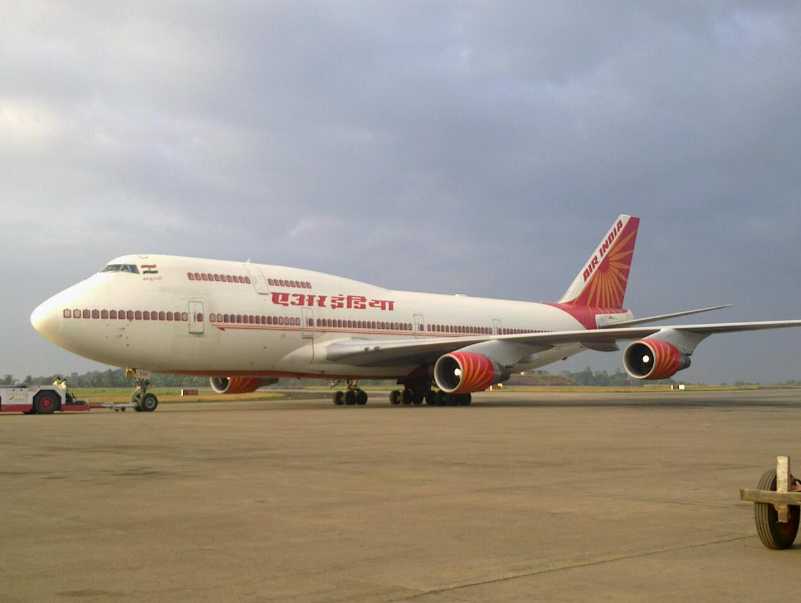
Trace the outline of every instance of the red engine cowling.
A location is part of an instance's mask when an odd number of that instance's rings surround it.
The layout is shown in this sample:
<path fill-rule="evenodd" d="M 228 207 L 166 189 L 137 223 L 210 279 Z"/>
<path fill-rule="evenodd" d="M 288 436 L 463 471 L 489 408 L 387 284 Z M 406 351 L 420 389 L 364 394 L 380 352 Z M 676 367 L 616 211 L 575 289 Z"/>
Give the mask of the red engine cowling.
<path fill-rule="evenodd" d="M 457 352 L 442 355 L 434 365 L 434 379 L 438 387 L 443 391 L 450 394 L 460 394 L 476 392 L 485 390 L 491 385 L 500 381 L 502 372 L 495 362 L 485 355 L 471 352 Z"/>
<path fill-rule="evenodd" d="M 624 353 L 624 366 L 629 375 L 636 379 L 656 380 L 669 378 L 679 371 L 688 368 L 691 364 L 690 356 L 683 353 L 671 343 L 656 339 L 645 339 L 629 345 Z"/>
<path fill-rule="evenodd" d="M 210 380 L 210 386 L 215 393 L 222 394 L 233 394 L 250 393 L 255 391 L 260 387 L 275 384 L 278 380 L 274 378 L 252 377 L 212 377 Z"/>

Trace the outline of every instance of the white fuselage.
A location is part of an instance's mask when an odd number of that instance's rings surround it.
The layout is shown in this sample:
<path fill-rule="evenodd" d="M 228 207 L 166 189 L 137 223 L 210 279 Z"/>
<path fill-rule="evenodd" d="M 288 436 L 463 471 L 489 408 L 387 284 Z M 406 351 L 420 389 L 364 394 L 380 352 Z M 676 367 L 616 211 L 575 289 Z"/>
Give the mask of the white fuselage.
<path fill-rule="evenodd" d="M 110 265 L 135 266 L 139 272 L 101 272 L 50 298 L 31 315 L 35 327 L 53 342 L 77 354 L 108 364 L 157 372 L 228 376 L 245 375 L 328 377 L 402 377 L 419 367 L 412 365 L 365 367 L 331 362 L 326 359 L 326 347 L 335 341 L 472 336 L 583 329 L 587 326 L 556 305 L 392 290 L 345 278 L 307 270 L 278 266 L 183 257 L 149 255 L 117 257 Z M 583 351 L 581 344 L 573 343 L 533 352 L 515 367 L 520 370 L 542 366 Z M 610 321 L 630 319 L 632 314 L 625 311 L 604 318 Z"/>

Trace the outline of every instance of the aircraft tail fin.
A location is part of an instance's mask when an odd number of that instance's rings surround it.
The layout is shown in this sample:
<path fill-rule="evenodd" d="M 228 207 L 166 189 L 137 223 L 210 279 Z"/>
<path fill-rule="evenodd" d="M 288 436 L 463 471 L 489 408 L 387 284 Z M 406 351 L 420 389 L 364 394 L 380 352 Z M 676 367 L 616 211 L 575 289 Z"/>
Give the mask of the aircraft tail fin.
<path fill-rule="evenodd" d="M 635 248 L 639 224 L 639 218 L 623 214 L 618 217 L 593 254 L 587 261 L 559 302 L 581 306 L 614 309 L 623 308 L 628 279 Z"/>

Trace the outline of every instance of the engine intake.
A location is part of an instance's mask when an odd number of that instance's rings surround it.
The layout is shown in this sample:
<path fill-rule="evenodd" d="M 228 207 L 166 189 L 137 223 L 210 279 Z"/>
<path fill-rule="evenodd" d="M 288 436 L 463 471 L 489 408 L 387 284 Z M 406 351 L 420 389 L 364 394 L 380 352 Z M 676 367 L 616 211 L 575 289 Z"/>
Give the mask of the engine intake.
<path fill-rule="evenodd" d="M 440 357 L 434 365 L 434 379 L 438 387 L 446 393 L 461 394 L 481 391 L 502 380 L 502 370 L 486 355 L 469 352 L 453 352 Z"/>
<path fill-rule="evenodd" d="M 683 353 L 672 344 L 662 340 L 654 339 L 645 339 L 629 345 L 624 353 L 624 365 L 627 372 L 632 378 L 639 379 L 656 380 L 669 378 L 679 371 L 688 368 L 691 364 L 690 355 Z"/>
<path fill-rule="evenodd" d="M 279 380 L 274 378 L 252 377 L 212 377 L 210 380 L 210 385 L 213 391 L 218 394 L 231 394 L 250 393 L 256 391 L 259 387 L 271 385 Z"/>

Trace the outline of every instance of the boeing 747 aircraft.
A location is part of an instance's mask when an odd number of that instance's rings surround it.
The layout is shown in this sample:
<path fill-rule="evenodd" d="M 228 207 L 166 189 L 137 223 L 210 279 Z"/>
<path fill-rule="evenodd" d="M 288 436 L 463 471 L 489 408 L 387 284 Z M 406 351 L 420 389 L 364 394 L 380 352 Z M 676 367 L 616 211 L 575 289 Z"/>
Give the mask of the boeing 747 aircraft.
<path fill-rule="evenodd" d="M 31 324 L 43 336 L 67 350 L 96 361 L 130 369 L 139 382 L 133 397 L 137 410 L 154 411 L 159 400 L 145 388 L 147 371 L 211 377 L 211 387 L 218 393 L 247 393 L 284 377 L 314 378 L 345 382 L 345 389 L 334 393 L 335 404 L 366 404 L 368 395 L 357 386 L 359 378 L 390 378 L 403 387 L 390 393 L 392 404 L 470 405 L 471 394 L 508 379 L 512 372 L 541 367 L 586 350 L 617 352 L 619 342 L 630 342 L 622 354 L 627 373 L 636 379 L 665 379 L 690 366 L 691 356 L 700 342 L 712 334 L 801 326 L 801 320 L 661 326 L 644 326 L 655 321 L 719 309 L 724 305 L 636 319 L 623 305 L 640 219 L 621 214 L 558 302 L 537 303 L 393 290 L 329 274 L 281 266 L 162 255 L 127 255 L 112 260 L 98 273 L 43 302 L 31 315 Z"/>

